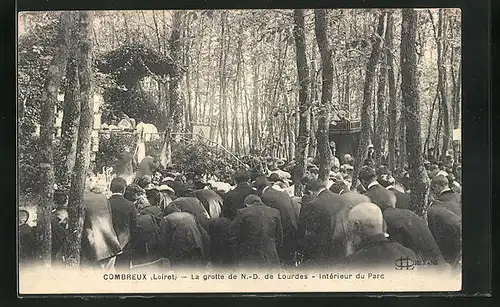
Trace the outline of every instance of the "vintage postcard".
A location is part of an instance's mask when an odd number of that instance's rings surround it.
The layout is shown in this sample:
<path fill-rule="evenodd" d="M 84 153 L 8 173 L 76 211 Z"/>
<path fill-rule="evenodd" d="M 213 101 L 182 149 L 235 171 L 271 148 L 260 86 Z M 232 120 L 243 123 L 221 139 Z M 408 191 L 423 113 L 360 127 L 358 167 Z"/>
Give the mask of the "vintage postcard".
<path fill-rule="evenodd" d="M 18 14 L 17 58 L 19 179 L 18 242 L 19 294 L 80 294 L 358 292 L 460 291 L 462 287 L 462 145 L 461 141 L 462 69 L 461 9 L 297 9 L 98 11 L 23 11 Z"/>

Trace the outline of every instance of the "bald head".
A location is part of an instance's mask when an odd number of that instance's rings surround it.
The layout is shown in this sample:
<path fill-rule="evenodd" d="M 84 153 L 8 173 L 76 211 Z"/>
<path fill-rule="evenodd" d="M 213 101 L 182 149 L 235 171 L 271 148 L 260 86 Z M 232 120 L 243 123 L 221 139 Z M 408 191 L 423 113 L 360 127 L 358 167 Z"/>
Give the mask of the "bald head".
<path fill-rule="evenodd" d="M 448 178 L 443 175 L 437 175 L 437 176 L 433 178 L 431 183 L 434 187 L 435 186 L 442 188 L 447 188 L 449 184 Z"/>
<path fill-rule="evenodd" d="M 431 182 L 431 187 L 432 191 L 436 194 L 438 194 L 444 190 L 449 188 L 449 183 L 448 178 L 442 175 L 438 175 L 434 177 Z"/>
<path fill-rule="evenodd" d="M 362 203 L 353 207 L 350 211 L 348 215 L 348 220 L 350 224 L 354 226 L 354 230 L 355 234 L 361 237 L 374 235 L 383 233 L 383 217 L 382 212 L 378 206 L 372 203 Z"/>

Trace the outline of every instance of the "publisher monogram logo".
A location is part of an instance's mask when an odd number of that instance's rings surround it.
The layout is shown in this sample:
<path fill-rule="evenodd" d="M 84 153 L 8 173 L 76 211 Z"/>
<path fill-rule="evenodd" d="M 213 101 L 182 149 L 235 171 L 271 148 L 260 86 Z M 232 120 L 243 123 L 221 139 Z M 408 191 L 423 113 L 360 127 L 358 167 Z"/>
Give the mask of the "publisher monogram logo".
<path fill-rule="evenodd" d="M 395 260 L 395 269 L 398 270 L 412 270 L 414 269 L 415 261 L 407 257 L 402 257 Z"/>

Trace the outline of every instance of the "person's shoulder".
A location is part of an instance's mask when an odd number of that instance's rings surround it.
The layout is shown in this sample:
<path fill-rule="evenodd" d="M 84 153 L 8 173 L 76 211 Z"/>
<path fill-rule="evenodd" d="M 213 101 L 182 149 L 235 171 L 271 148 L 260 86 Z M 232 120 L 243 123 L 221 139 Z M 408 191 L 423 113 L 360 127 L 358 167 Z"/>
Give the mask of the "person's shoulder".
<path fill-rule="evenodd" d="M 280 213 L 280 211 L 278 209 L 264 205 L 265 206 L 261 206 L 265 209 L 262 209 L 270 214 L 277 215 L 275 214 L 279 215 Z"/>
<path fill-rule="evenodd" d="M 442 221 L 446 221 L 452 223 L 459 223 L 461 219 L 458 215 L 453 212 L 442 206 L 437 205 L 433 203 L 427 212 L 428 218 L 430 220 Z"/>
<path fill-rule="evenodd" d="M 390 243 L 393 247 L 395 249 L 403 256 L 415 259 L 417 257 L 415 252 L 411 249 L 407 247 L 406 247 L 401 244 L 397 242 L 390 242 Z"/>

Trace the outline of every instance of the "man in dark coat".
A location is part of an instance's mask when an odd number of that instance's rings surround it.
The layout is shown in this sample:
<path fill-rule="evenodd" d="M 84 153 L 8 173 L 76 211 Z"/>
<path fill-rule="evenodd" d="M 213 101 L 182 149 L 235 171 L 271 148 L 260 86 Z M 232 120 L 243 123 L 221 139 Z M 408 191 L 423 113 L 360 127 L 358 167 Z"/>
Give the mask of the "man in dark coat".
<path fill-rule="evenodd" d="M 297 242 L 298 220 L 296 212 L 296 207 L 292 202 L 292 200 L 288 194 L 282 191 L 278 191 L 271 187 L 271 182 L 264 176 L 258 177 L 254 183 L 257 190 L 261 192 L 260 198 L 264 204 L 272 208 L 277 209 L 280 213 L 282 229 L 283 229 L 283 244 L 278 250 L 281 261 L 286 265 L 294 265 L 297 247 Z"/>
<path fill-rule="evenodd" d="M 195 181 L 194 184 L 196 190 L 191 193 L 191 197 L 196 197 L 201 203 L 207 212 L 210 216 L 210 218 L 218 218 L 221 214 L 222 207 L 223 205 L 223 201 L 221 197 L 214 191 L 206 187 L 209 185 L 201 181 Z"/>
<path fill-rule="evenodd" d="M 231 220 L 236 216 L 237 210 L 244 208 L 244 201 L 245 197 L 251 194 L 255 194 L 258 192 L 249 184 L 250 178 L 250 174 L 246 171 L 242 170 L 237 172 L 234 177 L 237 184 L 236 188 L 226 193 L 223 198 L 222 216 L 227 218 Z"/>
<path fill-rule="evenodd" d="M 252 266 L 261 267 L 265 266 L 274 267 L 279 267 L 280 263 L 278 255 L 278 249 L 282 243 L 283 239 L 283 232 L 280 214 L 278 210 L 265 205 L 257 195 L 248 195 L 244 201 L 246 208 L 238 210 L 237 214 L 231 225 L 231 231 L 234 235 L 238 244 L 236 257 L 240 266 L 245 267 Z"/>
<path fill-rule="evenodd" d="M 434 207 L 438 207 L 445 208 L 451 211 L 457 215 L 457 216 L 461 217 L 461 195 L 449 188 L 449 183 L 448 178 L 442 175 L 438 175 L 432 179 L 431 184 L 431 188 L 434 194 L 436 199 L 432 205 Z"/>
<path fill-rule="evenodd" d="M 362 185 L 367 191 L 363 194 L 370 198 L 371 202 L 379 206 L 382 211 L 389 207 L 389 206 L 393 193 L 380 185 L 376 179 L 376 174 L 374 169 L 370 167 L 364 166 L 360 171 L 358 177 Z"/>
<path fill-rule="evenodd" d="M 385 188 L 392 192 L 396 197 L 396 208 L 403 209 L 410 209 L 410 194 L 406 193 L 406 188 L 403 182 L 407 181 L 408 177 L 406 172 L 402 169 L 397 169 L 394 173 L 394 182 L 390 185 Z"/>
<path fill-rule="evenodd" d="M 384 236 L 383 229 L 383 216 L 381 210 L 377 205 L 370 203 L 363 203 L 355 206 L 348 212 L 348 218 L 350 227 L 349 231 L 351 234 L 354 252 L 343 259 L 343 263 L 350 268 L 356 269 L 361 268 L 394 268 L 396 260 L 402 257 L 410 259 L 414 261 L 419 260 L 417 256 L 411 249 L 407 248 L 396 242 L 391 242 Z"/>
<path fill-rule="evenodd" d="M 160 238 L 159 227 L 161 218 L 156 217 L 152 214 L 146 213 L 142 211 L 137 218 L 137 231 L 131 238 L 130 245 L 132 266 L 143 265 L 153 263 L 161 258 L 159 248 Z"/>
<path fill-rule="evenodd" d="M 162 257 L 169 259 L 172 268 L 200 268 L 206 266 L 210 258 L 210 238 L 205 230 L 196 220 L 192 214 L 185 212 L 181 212 L 176 208 L 172 208 L 174 211 L 163 218 L 160 225 L 160 252 Z"/>
<path fill-rule="evenodd" d="M 35 259 L 36 241 L 36 237 L 35 229 L 27 224 L 29 217 L 29 212 L 25 210 L 19 210 L 19 257 L 20 263 L 24 264 L 28 264 Z"/>
<path fill-rule="evenodd" d="M 208 213 L 204 207 L 198 199 L 194 197 L 179 197 L 170 203 L 167 207 L 165 211 L 165 215 L 178 211 L 182 212 L 186 212 L 192 214 L 200 225 L 205 226 L 210 217 Z"/>
<path fill-rule="evenodd" d="M 59 207 L 52 212 L 51 221 L 52 245 L 52 265 L 58 264 L 62 265 L 64 260 L 63 257 L 64 249 L 67 243 L 68 232 L 67 227 L 68 213 L 66 207 Z"/>
<path fill-rule="evenodd" d="M 235 259 L 237 243 L 235 239 L 234 235 L 231 231 L 231 225 L 232 221 L 223 217 L 219 217 L 210 220 L 207 224 L 208 232 L 211 241 L 210 248 L 210 256 L 212 267 L 225 268 L 230 267 L 236 263 Z"/>
<path fill-rule="evenodd" d="M 305 225 L 304 234 L 300 241 L 301 248 L 305 257 L 305 262 L 314 265 L 324 265 L 328 263 L 333 263 L 345 255 L 345 246 L 341 237 L 335 235 L 336 227 L 341 227 L 341 225 L 336 225 L 339 215 L 348 205 L 343 196 L 334 193 L 326 188 L 326 183 L 313 178 L 307 185 L 306 188 L 315 199 L 307 205 L 303 207 L 304 210 L 301 215 Z"/>
<path fill-rule="evenodd" d="M 390 207 L 383 211 L 383 216 L 387 226 L 387 232 L 389 235 L 389 240 L 399 243 L 415 252 L 419 258 L 424 261 L 433 263 L 435 265 L 444 265 L 445 261 L 436 242 L 425 221 L 415 213 L 409 210 L 396 208 L 396 197 L 394 194 L 391 200 Z"/>
<path fill-rule="evenodd" d="M 428 226 L 445 260 L 453 266 L 456 266 L 460 260 L 461 256 L 461 218 L 446 208 L 430 206 L 427 213 L 428 217 Z"/>
<path fill-rule="evenodd" d="M 410 195 L 407 193 L 403 192 L 395 187 L 394 186 L 390 186 L 386 188 L 393 193 L 396 197 L 396 208 L 403 209 L 410 209 Z"/>
<path fill-rule="evenodd" d="M 124 194 L 127 186 L 126 180 L 120 177 L 116 177 L 111 181 L 110 188 L 112 194 L 109 200 L 112 213 L 113 226 L 118 237 L 123 253 L 116 258 L 116 267 L 127 269 L 130 269 L 130 247 L 129 243 L 131 239 L 135 234 L 137 226 L 137 212 L 134 203 L 124 198 Z"/>

